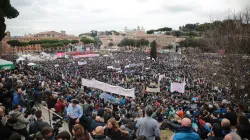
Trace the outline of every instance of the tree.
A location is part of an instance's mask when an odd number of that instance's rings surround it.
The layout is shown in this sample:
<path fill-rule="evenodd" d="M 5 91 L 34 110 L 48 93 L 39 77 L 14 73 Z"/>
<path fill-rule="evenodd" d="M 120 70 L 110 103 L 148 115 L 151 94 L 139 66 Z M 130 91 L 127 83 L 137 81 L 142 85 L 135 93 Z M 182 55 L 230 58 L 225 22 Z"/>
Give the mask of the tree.
<path fill-rule="evenodd" d="M 156 31 L 154 30 L 149 30 L 148 29 L 147 34 L 152 34 Z"/>
<path fill-rule="evenodd" d="M 111 41 L 109 44 L 109 48 L 110 47 L 114 45 Z"/>
<path fill-rule="evenodd" d="M 85 43 L 83 44 L 88 44 L 95 43 L 94 40 L 90 39 L 86 37 L 84 37 L 81 39 L 81 42 Z"/>
<path fill-rule="evenodd" d="M 99 47 L 100 44 L 101 46 L 102 42 L 99 37 L 94 37 L 94 44 Z"/>
<path fill-rule="evenodd" d="M 189 37 L 194 37 L 199 35 L 195 32 L 193 31 L 192 31 L 187 34 Z"/>
<path fill-rule="evenodd" d="M 249 29 L 250 23 L 250 9 L 246 9 L 246 10 L 238 13 L 229 15 L 228 18 L 222 21 L 217 21 L 213 22 L 211 29 L 205 32 L 203 37 L 206 45 L 206 48 L 211 49 L 215 52 L 220 52 L 220 50 L 224 50 L 223 57 L 220 58 L 221 67 L 217 73 L 217 79 L 218 79 L 217 83 L 221 83 L 222 86 L 228 87 L 232 94 L 234 94 L 237 99 L 244 93 L 250 94 L 248 89 L 250 80 L 249 70 L 250 64 L 249 58 L 244 58 L 244 56 L 249 56 L 250 52 L 250 46 L 249 48 L 250 40 L 250 27 Z"/>
<path fill-rule="evenodd" d="M 6 28 L 5 21 L 5 17 L 9 19 L 16 18 L 19 14 L 19 13 L 15 8 L 11 6 L 10 1 L 11 0 L 1 0 L 0 3 L 0 41 L 2 41 L 2 40 L 5 36 L 6 35 L 5 32 Z"/>
<path fill-rule="evenodd" d="M 173 34 L 174 36 L 179 37 L 183 35 L 184 34 L 180 31 L 174 31 Z"/>
<path fill-rule="evenodd" d="M 77 40 L 71 40 L 71 44 L 76 44 L 80 42 Z"/>
<path fill-rule="evenodd" d="M 25 47 L 29 45 L 29 43 L 27 42 L 20 42 L 20 45 L 18 47 L 19 49 L 20 47 L 23 54 L 23 47 Z"/>
<path fill-rule="evenodd" d="M 157 57 L 157 47 L 156 49 L 157 44 L 155 40 L 153 42 L 152 41 L 150 45 L 151 47 L 150 54 L 151 60 L 153 57 L 155 61 Z"/>

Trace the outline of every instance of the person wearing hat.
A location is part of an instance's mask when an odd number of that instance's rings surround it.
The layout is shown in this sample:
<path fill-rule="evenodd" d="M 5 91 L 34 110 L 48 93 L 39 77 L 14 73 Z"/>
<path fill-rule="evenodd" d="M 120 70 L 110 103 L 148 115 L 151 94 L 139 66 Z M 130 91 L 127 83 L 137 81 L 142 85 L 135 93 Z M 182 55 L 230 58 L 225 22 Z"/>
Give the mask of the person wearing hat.
<path fill-rule="evenodd" d="M 73 125 L 74 125 L 78 123 L 79 123 L 80 119 L 81 118 L 83 114 L 83 110 L 81 106 L 79 105 L 79 101 L 75 100 L 72 100 L 72 103 L 69 104 L 67 110 L 67 116 L 69 117 L 69 121 L 68 124 L 70 133 L 72 134 L 72 129 Z"/>

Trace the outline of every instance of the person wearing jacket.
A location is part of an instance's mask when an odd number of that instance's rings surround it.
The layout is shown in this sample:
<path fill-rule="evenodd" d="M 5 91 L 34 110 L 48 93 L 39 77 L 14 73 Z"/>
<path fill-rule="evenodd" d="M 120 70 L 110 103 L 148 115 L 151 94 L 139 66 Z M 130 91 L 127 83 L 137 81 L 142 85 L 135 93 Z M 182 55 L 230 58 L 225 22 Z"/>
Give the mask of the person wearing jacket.
<path fill-rule="evenodd" d="M 94 129 L 96 130 L 92 133 L 93 135 L 92 139 L 93 137 L 93 140 L 111 140 L 111 139 L 105 136 L 104 133 L 104 128 L 102 126 L 98 126 Z"/>
<path fill-rule="evenodd" d="M 14 125 L 14 127 L 13 127 L 15 131 L 21 135 L 23 135 L 27 140 L 29 136 L 29 134 L 27 130 L 27 126 L 29 123 L 29 118 L 25 119 L 21 112 L 20 113 L 21 109 L 21 106 L 19 105 L 15 105 L 14 108 L 16 110 L 11 111 L 9 114 L 10 118 L 14 118 L 18 120 L 17 121 Z"/>
<path fill-rule="evenodd" d="M 50 127 L 50 126 L 46 121 L 45 123 L 42 119 L 42 112 L 41 110 L 37 110 L 35 113 L 35 115 L 37 119 L 35 122 L 30 123 L 29 128 L 29 134 L 35 134 L 40 131 L 45 127 Z"/>
<path fill-rule="evenodd" d="M 41 131 L 37 132 L 34 137 L 34 140 L 50 140 L 52 135 L 53 135 L 53 129 L 49 127 L 44 127 Z"/>
<path fill-rule="evenodd" d="M 55 105 L 55 109 L 57 113 L 62 113 L 62 112 L 64 109 L 66 105 L 66 104 L 63 103 L 62 99 L 59 98 L 57 101 L 57 103 Z"/>
<path fill-rule="evenodd" d="M 181 124 L 182 127 L 180 128 L 179 129 L 177 133 L 173 136 L 173 140 L 190 140 L 188 139 L 192 140 L 190 139 L 195 140 L 200 140 L 200 136 L 192 130 L 191 124 L 191 120 L 187 118 L 183 118 Z"/>
<path fill-rule="evenodd" d="M 95 127 L 101 126 L 105 126 L 104 122 L 102 122 L 100 116 L 96 116 L 95 120 L 91 123 L 90 130 L 91 133 L 93 131 L 97 128 Z"/>
<path fill-rule="evenodd" d="M 14 93 L 12 104 L 12 106 L 13 110 L 15 105 L 20 105 L 22 108 L 23 106 L 22 107 L 24 100 L 22 93 L 22 91 L 21 87 L 16 87 L 16 91 Z"/>

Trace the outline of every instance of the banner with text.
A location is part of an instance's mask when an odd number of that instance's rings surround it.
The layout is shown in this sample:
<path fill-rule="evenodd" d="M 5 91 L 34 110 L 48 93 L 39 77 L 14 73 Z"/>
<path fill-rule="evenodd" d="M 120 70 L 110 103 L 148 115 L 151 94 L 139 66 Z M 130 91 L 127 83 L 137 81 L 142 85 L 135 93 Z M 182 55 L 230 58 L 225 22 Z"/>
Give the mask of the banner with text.
<path fill-rule="evenodd" d="M 184 93 L 185 91 L 185 85 L 187 84 L 183 83 L 171 83 L 171 87 L 170 91 L 172 92 L 176 91 L 180 93 Z"/>
<path fill-rule="evenodd" d="M 119 86 L 113 86 L 106 83 L 101 82 L 94 79 L 91 80 L 82 78 L 82 85 L 85 86 L 98 89 L 103 90 L 103 91 L 112 93 L 125 96 L 131 97 L 135 98 L 135 93 L 133 92 L 135 92 L 134 88 L 132 89 L 125 89 Z"/>

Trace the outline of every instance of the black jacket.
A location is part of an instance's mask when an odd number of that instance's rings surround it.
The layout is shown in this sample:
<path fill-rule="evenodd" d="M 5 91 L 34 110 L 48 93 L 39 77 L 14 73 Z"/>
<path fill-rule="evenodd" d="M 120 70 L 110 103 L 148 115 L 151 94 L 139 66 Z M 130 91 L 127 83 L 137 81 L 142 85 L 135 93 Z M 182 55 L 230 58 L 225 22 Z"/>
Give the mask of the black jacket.
<path fill-rule="evenodd" d="M 41 120 L 37 120 L 37 121 L 30 123 L 29 128 L 29 134 L 35 134 L 40 131 L 45 127 L 50 127 L 50 125 L 48 123 Z"/>
<path fill-rule="evenodd" d="M 112 139 L 108 138 L 104 135 L 95 135 L 91 138 L 93 138 L 93 140 L 110 140 Z"/>
<path fill-rule="evenodd" d="M 207 140 L 223 140 L 223 138 L 221 137 L 211 136 L 210 138 L 209 136 Z"/>

